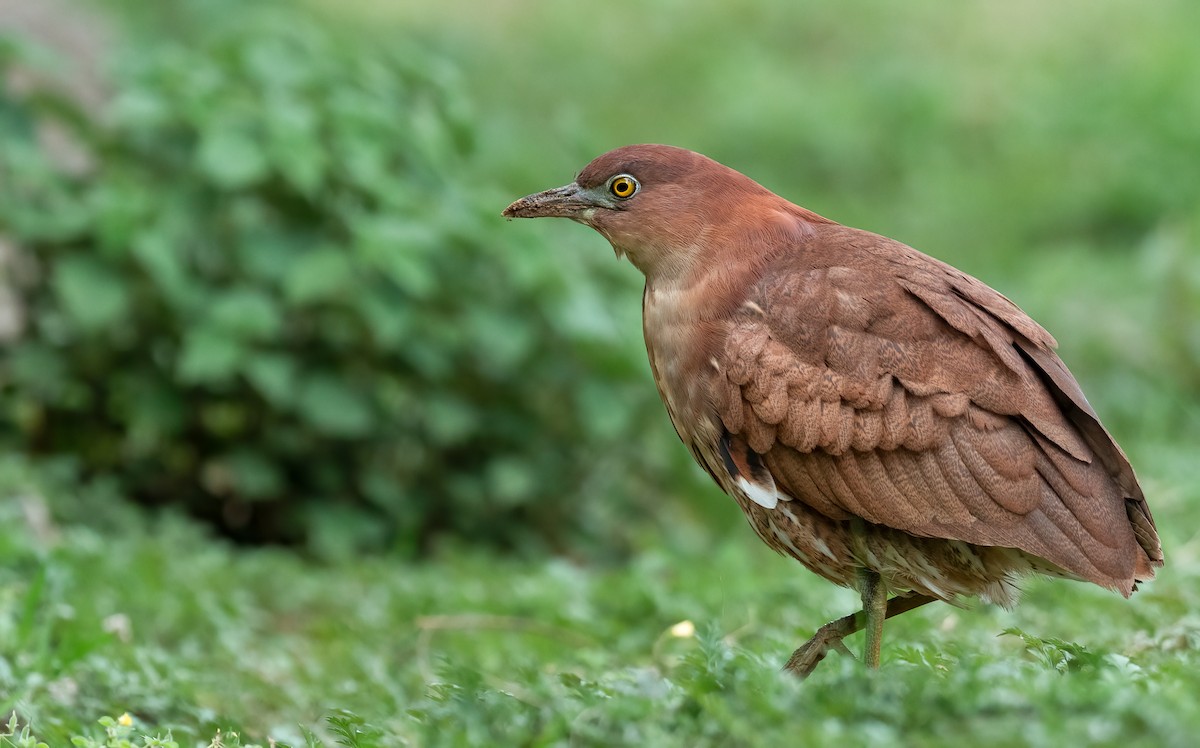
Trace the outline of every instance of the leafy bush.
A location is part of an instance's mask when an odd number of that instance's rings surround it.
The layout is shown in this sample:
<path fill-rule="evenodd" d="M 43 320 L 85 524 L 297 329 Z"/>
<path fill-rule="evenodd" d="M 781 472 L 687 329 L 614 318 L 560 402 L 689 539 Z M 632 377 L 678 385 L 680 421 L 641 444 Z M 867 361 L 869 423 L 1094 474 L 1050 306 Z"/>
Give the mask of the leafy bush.
<path fill-rule="evenodd" d="M 161 41 L 126 50 L 115 69 L 111 107 L 99 118 L 42 89 L 4 101 L 0 153 L 0 230 L 19 248 L 5 262 L 26 326 L 0 359 L 0 404 L 8 446 L 43 455 L 73 455 L 86 474 L 115 474 L 143 502 L 182 504 L 248 539 L 314 541 L 328 549 L 366 542 L 422 551 L 441 531 L 512 547 L 533 538 L 564 546 L 574 530 L 613 531 L 622 508 L 596 500 L 605 484 L 631 494 L 631 480 L 655 476 L 642 445 L 621 442 L 646 417 L 660 419 L 634 343 L 614 345 L 612 328 L 595 316 L 604 292 L 618 281 L 539 245 L 515 247 L 497 226 L 504 199 L 470 169 L 474 129 L 451 69 L 429 51 L 393 37 L 384 45 L 344 39 L 301 15 L 239 14 L 237 23 L 184 44 Z M 600 454 L 647 466 L 635 476 L 614 472 Z M 74 154 L 75 169 L 64 169 L 63 151 Z M 599 371 L 613 384 L 590 384 Z M 575 498 L 588 482 L 589 502 Z"/>

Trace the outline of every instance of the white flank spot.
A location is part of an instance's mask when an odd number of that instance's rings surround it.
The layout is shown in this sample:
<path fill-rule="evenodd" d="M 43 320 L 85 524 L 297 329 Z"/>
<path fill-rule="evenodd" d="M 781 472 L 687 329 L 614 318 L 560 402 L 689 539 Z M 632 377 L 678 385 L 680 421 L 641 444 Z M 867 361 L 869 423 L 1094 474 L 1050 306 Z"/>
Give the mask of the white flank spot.
<path fill-rule="evenodd" d="M 751 300 L 748 300 L 743 303 L 743 307 L 760 316 L 765 316 L 765 313 L 761 306 Z"/>
<path fill-rule="evenodd" d="M 739 477 L 737 482 L 739 486 L 746 493 L 747 497 L 757 504 L 767 509 L 774 509 L 777 505 L 779 500 L 777 492 L 773 491 L 769 491 L 757 484 L 749 482 L 743 477 Z"/>

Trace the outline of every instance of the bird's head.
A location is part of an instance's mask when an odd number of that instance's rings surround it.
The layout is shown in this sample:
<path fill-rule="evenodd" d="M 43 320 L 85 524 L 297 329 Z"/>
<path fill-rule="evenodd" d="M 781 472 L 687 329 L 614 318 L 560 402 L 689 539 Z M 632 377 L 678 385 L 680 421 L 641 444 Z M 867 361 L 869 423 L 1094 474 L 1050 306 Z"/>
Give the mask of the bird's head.
<path fill-rule="evenodd" d="M 504 217 L 563 217 L 588 225 L 608 239 L 618 256 L 626 255 L 651 281 L 685 273 L 713 247 L 723 245 L 733 231 L 774 221 L 771 214 L 789 211 L 792 206 L 751 179 L 700 154 L 685 149 L 661 145 L 633 145 L 619 148 L 597 157 L 581 171 L 572 183 L 521 198 L 503 210 Z"/>

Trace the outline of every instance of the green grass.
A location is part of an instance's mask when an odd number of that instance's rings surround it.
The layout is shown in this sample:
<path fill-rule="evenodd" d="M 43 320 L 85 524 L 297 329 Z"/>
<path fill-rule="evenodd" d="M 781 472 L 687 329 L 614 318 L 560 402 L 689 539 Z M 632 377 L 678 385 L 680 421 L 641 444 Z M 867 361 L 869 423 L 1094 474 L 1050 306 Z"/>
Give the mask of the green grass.
<path fill-rule="evenodd" d="M 918 741 L 934 745 L 1186 744 L 1200 726 L 1200 615 L 1200 546 L 1182 521 L 1199 496 L 1181 480 L 1167 491 L 1156 479 L 1150 486 L 1170 560 L 1162 575 L 1129 601 L 1084 584 L 1034 580 L 1017 610 L 929 606 L 888 623 L 883 668 L 876 678 L 834 654 L 803 684 L 779 673 L 780 663 L 818 624 L 856 608 L 853 593 L 830 586 L 763 547 L 728 506 L 729 533 L 715 538 L 686 527 L 652 543 L 625 566 L 587 567 L 559 559 L 522 562 L 450 547 L 426 563 L 403 564 L 382 556 L 319 566 L 286 551 L 233 549 L 169 514 L 150 519 L 93 491 L 79 499 L 56 496 L 13 465 L 7 465 L 0 529 L 0 714 L 12 710 L 52 747 L 80 734 L 103 738 L 97 718 L 130 713 L 136 734 L 172 734 L 181 745 L 203 744 L 220 730 L 265 744 L 268 737 L 289 744 L 336 745 L 338 723 L 362 746 L 553 745 L 881 745 Z M 1179 479 L 1188 475 L 1189 449 L 1160 449 L 1147 470 Z M 57 524 L 43 515 L 46 508 L 74 518 L 86 509 L 97 519 Z M 695 636 L 674 627 L 691 621 Z"/>

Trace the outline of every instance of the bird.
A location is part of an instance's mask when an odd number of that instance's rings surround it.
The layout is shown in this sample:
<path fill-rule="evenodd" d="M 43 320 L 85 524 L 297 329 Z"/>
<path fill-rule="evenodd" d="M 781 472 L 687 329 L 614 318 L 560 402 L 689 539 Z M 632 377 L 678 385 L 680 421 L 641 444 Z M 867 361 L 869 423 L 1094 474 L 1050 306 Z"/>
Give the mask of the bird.
<path fill-rule="evenodd" d="M 653 379 L 676 432 L 696 461 L 738 505 L 760 540 L 825 579 L 860 593 L 862 611 L 825 624 L 787 660 L 785 671 L 807 678 L 831 650 L 852 656 L 843 639 L 865 628 L 862 661 L 870 671 L 880 667 L 883 620 L 938 600 L 958 606 L 971 597 L 1008 608 L 1016 603 L 1021 580 L 1035 574 L 1090 582 L 1128 597 L 1165 562 L 1155 524 L 1132 466 L 1056 353 L 1057 341 L 1011 301 L 980 280 L 898 241 L 837 223 L 775 194 L 752 179 L 699 153 L 667 145 L 643 144 L 620 147 L 594 158 L 569 184 L 519 198 L 501 213 L 508 218 L 562 217 L 595 229 L 644 275 L 643 332 Z"/>

